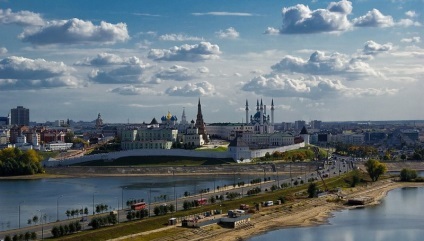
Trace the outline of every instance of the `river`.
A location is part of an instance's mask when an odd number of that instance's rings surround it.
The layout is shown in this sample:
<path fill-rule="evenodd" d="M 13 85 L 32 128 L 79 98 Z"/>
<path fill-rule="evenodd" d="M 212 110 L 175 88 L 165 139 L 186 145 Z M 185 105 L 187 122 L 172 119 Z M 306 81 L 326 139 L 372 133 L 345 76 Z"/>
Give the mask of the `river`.
<path fill-rule="evenodd" d="M 291 228 L 272 231 L 249 239 L 249 241 L 268 241 L 272 240 L 309 241 L 352 241 L 356 240 L 365 241 L 397 241 L 401 240 L 414 241 L 419 241 L 423 240 L 424 234 L 424 205 L 421 204 L 424 199 L 424 188 L 401 188 L 390 191 L 387 196 L 382 200 L 381 204 L 364 208 L 344 210 L 339 212 L 335 212 L 333 217 L 329 219 L 329 224 L 312 227 L 300 228 Z"/>
<path fill-rule="evenodd" d="M 251 180 L 257 177 L 236 174 L 234 175 L 229 175 L 179 176 L 152 176 L 130 177 L 106 177 L 72 178 L 39 179 L 33 180 L 0 180 L 0 231 L 12 229 L 29 225 L 27 220 L 37 215 L 39 217 L 46 214 L 46 221 L 49 222 L 66 219 L 66 211 L 74 209 L 88 208 L 90 215 L 93 210 L 93 204 L 107 204 L 111 210 L 117 209 L 118 203 L 121 209 L 123 201 L 125 208 L 127 200 L 134 199 L 144 199 L 145 202 L 149 202 L 149 196 L 151 202 L 161 202 L 166 194 L 166 200 L 174 200 L 174 186 L 177 197 L 183 197 L 185 192 L 192 194 L 199 193 L 203 189 L 208 189 L 212 191 L 218 186 L 223 187 L 232 185 L 234 181 L 247 183 Z"/>

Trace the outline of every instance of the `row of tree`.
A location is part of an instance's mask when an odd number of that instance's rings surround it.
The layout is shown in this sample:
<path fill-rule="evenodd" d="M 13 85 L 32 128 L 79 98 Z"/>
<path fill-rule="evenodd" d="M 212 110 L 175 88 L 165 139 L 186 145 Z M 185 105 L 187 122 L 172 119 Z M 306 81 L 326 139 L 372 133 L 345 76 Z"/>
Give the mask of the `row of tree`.
<path fill-rule="evenodd" d="M 113 225 L 117 223 L 118 222 L 117 217 L 115 214 L 110 214 L 110 215 L 99 217 L 93 217 L 88 225 L 92 227 L 93 229 L 97 229 L 104 226 Z"/>
<path fill-rule="evenodd" d="M 27 232 L 24 234 L 16 234 L 12 236 L 8 235 L 5 236 L 4 241 L 21 241 L 36 240 L 37 238 L 37 236 L 35 232 Z"/>
<path fill-rule="evenodd" d="M 129 220 L 137 219 L 141 219 L 148 216 L 149 214 L 147 209 L 141 209 L 143 210 L 136 211 L 132 211 L 128 212 L 126 218 Z"/>
<path fill-rule="evenodd" d="M 0 151 L 0 176 L 5 176 L 28 175 L 32 175 L 38 173 L 43 173 L 44 171 L 41 164 L 42 159 L 40 155 L 34 150 L 29 150 L 24 152 L 17 148 L 7 148 Z"/>
<path fill-rule="evenodd" d="M 80 222 L 76 221 L 77 222 L 72 222 L 67 225 L 53 226 L 51 232 L 54 238 L 57 238 L 70 234 L 80 231 L 82 228 Z"/>
<path fill-rule="evenodd" d="M 69 210 L 69 208 L 65 213 L 69 220 L 70 216 L 71 217 L 73 218 L 74 216 L 85 215 L 83 214 L 88 215 L 88 209 L 86 206 L 83 210 L 82 208 L 80 209 L 73 209 Z"/>
<path fill-rule="evenodd" d="M 163 215 L 165 215 L 169 212 L 174 212 L 175 210 L 175 206 L 172 204 L 168 205 L 165 205 L 155 206 L 153 211 L 156 216 Z"/>

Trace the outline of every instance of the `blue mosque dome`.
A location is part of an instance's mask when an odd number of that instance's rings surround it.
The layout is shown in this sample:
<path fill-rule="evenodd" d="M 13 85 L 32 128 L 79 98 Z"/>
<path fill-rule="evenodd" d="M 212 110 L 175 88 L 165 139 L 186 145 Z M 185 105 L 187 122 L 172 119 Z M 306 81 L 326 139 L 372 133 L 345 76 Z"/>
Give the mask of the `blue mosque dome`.
<path fill-rule="evenodd" d="M 161 121 L 166 121 L 166 117 L 164 116 L 162 116 L 161 119 Z"/>

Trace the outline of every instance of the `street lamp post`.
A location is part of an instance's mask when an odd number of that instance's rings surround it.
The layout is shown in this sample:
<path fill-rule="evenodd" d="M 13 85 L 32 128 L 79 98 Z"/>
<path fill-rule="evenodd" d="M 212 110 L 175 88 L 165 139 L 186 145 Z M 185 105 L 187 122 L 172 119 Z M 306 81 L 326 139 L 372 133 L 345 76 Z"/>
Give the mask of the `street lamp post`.
<path fill-rule="evenodd" d="M 57 197 L 57 221 L 59 221 L 59 200 L 62 196 L 63 198 L 63 195 L 61 195 Z"/>
<path fill-rule="evenodd" d="M 21 223 L 20 219 L 21 215 L 20 212 L 21 208 L 21 204 L 25 202 L 23 201 L 22 200 L 19 204 L 19 213 L 18 217 L 19 215 L 18 220 L 18 227 L 20 230 L 20 223 Z"/>
<path fill-rule="evenodd" d="M 44 231 L 43 222 L 43 218 L 42 211 L 40 210 L 36 210 L 40 212 L 41 227 L 41 240 L 43 240 L 44 236 L 43 238 Z"/>
<path fill-rule="evenodd" d="M 149 218 L 150 216 L 151 202 L 151 186 L 150 186 L 148 199 L 149 199 L 148 214 Z"/>
<path fill-rule="evenodd" d="M 124 189 L 127 189 L 127 187 L 120 187 L 122 188 L 121 197 L 121 209 L 123 210 L 124 209 L 123 206 L 124 200 L 123 202 L 124 196 Z M 119 205 L 118 208 L 119 210 Z"/>
<path fill-rule="evenodd" d="M 98 192 L 94 192 L 93 195 L 92 201 L 93 207 L 93 215 L 95 215 L 95 210 L 94 201 L 95 193 L 96 193 Z"/>

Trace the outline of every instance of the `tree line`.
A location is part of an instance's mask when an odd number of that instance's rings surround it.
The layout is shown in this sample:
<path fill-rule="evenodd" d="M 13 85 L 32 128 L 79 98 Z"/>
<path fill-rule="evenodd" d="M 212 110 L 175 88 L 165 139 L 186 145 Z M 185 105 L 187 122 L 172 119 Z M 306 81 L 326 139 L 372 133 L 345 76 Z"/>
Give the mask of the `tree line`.
<path fill-rule="evenodd" d="M 40 155 L 34 150 L 29 150 L 25 151 L 25 152 L 17 148 L 7 148 L 0 151 L 0 176 L 5 176 L 28 175 L 32 175 L 38 173 L 43 173 L 44 170 L 41 164 L 42 159 Z"/>

